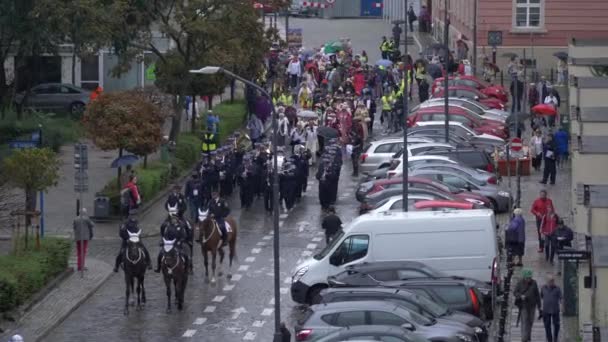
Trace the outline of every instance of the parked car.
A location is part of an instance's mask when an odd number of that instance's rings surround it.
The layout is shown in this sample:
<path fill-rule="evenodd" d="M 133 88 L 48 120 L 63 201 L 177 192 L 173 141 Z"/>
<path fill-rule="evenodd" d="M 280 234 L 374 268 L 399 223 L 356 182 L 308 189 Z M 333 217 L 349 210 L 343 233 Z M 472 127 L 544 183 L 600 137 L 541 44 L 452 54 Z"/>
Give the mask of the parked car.
<path fill-rule="evenodd" d="M 468 141 L 473 141 L 473 139 L 478 143 L 491 144 L 498 147 L 501 147 L 505 145 L 505 140 L 496 136 L 482 133 L 478 133 L 473 130 L 460 122 L 454 121 L 452 120 L 448 122 L 449 126 L 449 131 L 463 138 Z M 437 128 L 445 130 L 445 121 L 422 121 L 417 123 L 416 123 L 415 127 L 421 127 L 425 129 L 432 128 Z"/>
<path fill-rule="evenodd" d="M 448 86 L 464 86 L 474 88 L 478 90 L 489 97 L 494 97 L 500 100 L 504 103 L 507 103 L 509 100 L 508 92 L 503 86 L 489 84 L 481 80 L 474 76 L 461 75 L 456 77 L 452 76 L 448 78 Z M 432 93 L 434 93 L 437 87 L 441 87 L 445 85 L 445 77 L 441 77 L 434 80 L 432 87 Z"/>
<path fill-rule="evenodd" d="M 466 325 L 473 329 L 478 339 L 483 342 L 487 341 L 487 331 L 482 320 L 479 318 L 470 314 L 450 309 L 446 305 L 435 302 L 426 297 L 407 290 L 395 289 L 379 287 L 341 287 L 324 289 L 320 294 L 320 303 L 329 303 L 351 301 L 388 301 L 396 303 L 416 313 L 431 319 L 436 319 L 440 318 L 461 323 Z"/>
<path fill-rule="evenodd" d="M 368 172 L 377 169 L 389 161 L 392 155 L 403 149 L 403 138 L 392 138 L 388 139 L 384 139 L 370 142 L 363 148 L 363 152 L 360 157 L 360 172 Z M 408 141 L 408 144 L 424 143 L 433 142 L 433 140 L 428 138 L 413 138 Z"/>
<path fill-rule="evenodd" d="M 459 200 L 437 200 L 420 198 L 424 196 L 416 195 L 408 195 L 408 205 L 409 211 L 413 211 L 426 210 L 426 211 L 441 210 L 456 209 L 460 210 L 483 209 L 483 206 L 478 206 L 471 203 Z M 389 197 L 388 199 L 377 204 L 374 209 L 368 211 L 371 213 L 380 213 L 388 211 L 403 211 L 403 199 L 402 195 Z"/>
<path fill-rule="evenodd" d="M 380 286 L 396 289 L 406 289 L 419 294 L 425 296 L 431 300 L 446 305 L 451 309 L 468 313 L 485 320 L 493 318 L 492 303 L 484 301 L 484 297 L 475 285 L 475 282 L 457 277 L 448 277 L 444 278 L 418 278 L 405 280 L 389 281 L 380 283 Z"/>
<path fill-rule="evenodd" d="M 449 117 L 450 121 L 460 122 L 472 129 L 477 133 L 480 134 L 486 133 L 487 134 L 496 136 L 502 139 L 506 139 L 509 135 L 509 130 L 504 124 L 498 121 L 484 119 L 475 114 L 470 112 L 465 109 L 458 107 L 449 107 Z M 439 106 L 421 108 L 420 110 L 409 115 L 407 121 L 409 127 L 414 126 L 417 122 L 428 121 L 445 121 L 445 107 L 437 105 Z"/>
<path fill-rule="evenodd" d="M 489 173 L 494 173 L 495 169 L 493 160 L 489 153 L 483 150 L 474 148 L 462 148 L 458 149 L 436 149 L 429 153 L 435 156 L 443 156 L 456 161 L 463 165 L 474 169 L 487 171 Z M 423 151 L 423 155 L 427 154 Z"/>
<path fill-rule="evenodd" d="M 470 87 L 464 86 L 450 86 L 448 90 L 448 97 L 464 97 L 475 100 L 484 104 L 491 108 L 505 110 L 505 105 L 500 99 L 494 98 L 489 97 L 478 90 Z M 433 98 L 443 98 L 445 92 L 443 87 L 438 87 L 432 95 Z"/>
<path fill-rule="evenodd" d="M 402 185 L 397 188 L 389 188 L 365 197 L 360 203 L 359 210 L 359 214 L 361 215 L 373 210 L 378 209 L 389 201 L 391 197 L 398 196 L 400 197 L 402 193 Z M 409 188 L 409 205 L 412 206 L 416 201 L 425 200 L 439 200 L 462 201 L 454 197 L 450 194 L 427 189 L 421 189 L 413 187 Z"/>
<path fill-rule="evenodd" d="M 507 117 L 500 116 L 496 115 L 487 115 L 484 111 L 479 112 L 475 106 L 472 110 L 468 104 L 465 106 L 462 102 L 458 103 L 456 101 L 449 99 L 448 107 L 448 111 L 451 112 L 456 110 L 460 110 L 465 112 L 481 120 L 488 120 L 492 122 L 496 122 L 502 125 L 505 125 L 507 121 Z M 410 111 L 410 115 L 417 112 L 421 109 L 430 108 L 440 107 L 445 109 L 445 103 L 439 99 L 435 99 L 432 101 L 425 101 L 424 103 L 420 104 L 415 107 Z"/>
<path fill-rule="evenodd" d="M 364 326 L 348 326 L 314 341 L 317 342 L 333 342 L 356 341 L 364 342 L 369 341 L 412 342 L 431 342 L 427 339 L 419 336 L 413 332 L 401 327 L 385 325 L 366 325 Z"/>
<path fill-rule="evenodd" d="M 476 147 L 492 153 L 498 148 L 501 149 L 505 147 L 505 141 L 496 140 L 500 138 L 490 135 L 483 134 L 481 135 L 469 136 L 467 131 L 456 131 L 456 128 L 453 128 L 448 131 L 448 139 L 449 143 L 459 148 L 466 147 Z M 440 126 L 438 125 L 426 126 L 424 122 L 418 122 L 418 126 L 413 127 L 408 129 L 408 137 L 424 137 L 436 139 L 440 141 L 445 141 L 445 125 Z"/>
<path fill-rule="evenodd" d="M 498 180 L 495 174 L 483 170 L 477 169 L 472 168 L 465 165 L 453 163 L 428 163 L 426 164 L 421 164 L 413 165 L 409 167 L 410 170 L 419 169 L 433 169 L 450 171 L 459 172 L 466 174 L 480 181 L 489 183 L 490 184 L 498 184 Z"/>
<path fill-rule="evenodd" d="M 454 187 L 469 191 L 488 197 L 497 212 L 509 212 L 509 204 L 512 203 L 512 198 L 510 193 L 501 189 L 496 185 L 480 182 L 469 176 L 459 173 L 441 170 L 422 169 L 420 170 L 415 170 L 411 172 L 412 176 L 426 177 L 434 180 L 448 184 Z"/>
<path fill-rule="evenodd" d="M 80 115 L 84 112 L 85 107 L 89 102 L 91 93 L 84 89 L 69 84 L 55 83 L 43 83 L 31 88 L 26 97 L 26 92 L 19 93 L 15 97 L 15 105 L 22 106 L 27 109 L 31 109 L 41 111 L 65 111 L 75 116 Z"/>
<path fill-rule="evenodd" d="M 295 328 L 297 341 L 312 341 L 346 327 L 368 325 L 389 325 L 406 328 L 421 337 L 435 341 L 456 342 L 472 341 L 476 339 L 474 330 L 464 324 L 443 319 L 430 319 L 408 310 L 402 306 L 393 302 L 375 301 L 354 301 L 350 302 L 337 302 L 329 304 L 319 304 L 310 306 L 305 314 L 304 319 L 299 321 Z"/>
<path fill-rule="evenodd" d="M 327 285 L 327 278 L 345 270 L 351 265 L 368 262 L 412 260 L 422 262 L 433 268 L 451 275 L 470 278 L 498 285 L 499 266 L 495 216 L 491 210 L 482 210 L 470 210 L 403 212 L 388 212 L 380 214 L 371 214 L 359 216 L 345 226 L 323 250 L 295 266 L 292 271 L 291 298 L 298 303 L 311 303 Z"/>
<path fill-rule="evenodd" d="M 475 100 L 464 97 L 449 97 L 448 100 L 449 105 L 455 105 L 463 107 L 485 118 L 499 121 L 503 122 L 507 122 L 513 119 L 512 115 L 508 112 L 504 110 L 493 109 Z M 420 107 L 429 106 L 433 106 L 444 103 L 444 98 L 434 98 L 430 99 L 419 105 Z M 413 111 L 419 106 L 416 106 L 411 110 Z"/>

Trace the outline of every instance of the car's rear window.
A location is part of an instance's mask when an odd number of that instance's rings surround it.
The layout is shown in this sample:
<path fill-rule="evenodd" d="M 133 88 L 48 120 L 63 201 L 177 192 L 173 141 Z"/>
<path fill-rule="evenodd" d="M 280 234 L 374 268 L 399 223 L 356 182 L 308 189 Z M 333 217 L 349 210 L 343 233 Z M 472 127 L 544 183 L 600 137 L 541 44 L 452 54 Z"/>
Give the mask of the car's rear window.
<path fill-rule="evenodd" d="M 488 160 L 486 155 L 483 152 L 479 151 L 472 151 L 470 152 L 458 152 L 455 156 L 461 161 L 467 165 L 484 166 L 488 164 Z"/>
<path fill-rule="evenodd" d="M 468 296 L 466 290 L 464 286 L 452 285 L 442 285 L 438 286 L 433 287 L 434 292 L 448 304 L 460 304 L 468 302 Z"/>
<path fill-rule="evenodd" d="M 384 144 L 378 145 L 374 151 L 374 153 L 389 153 L 392 151 L 393 147 L 396 144 L 392 143 L 388 143 Z"/>

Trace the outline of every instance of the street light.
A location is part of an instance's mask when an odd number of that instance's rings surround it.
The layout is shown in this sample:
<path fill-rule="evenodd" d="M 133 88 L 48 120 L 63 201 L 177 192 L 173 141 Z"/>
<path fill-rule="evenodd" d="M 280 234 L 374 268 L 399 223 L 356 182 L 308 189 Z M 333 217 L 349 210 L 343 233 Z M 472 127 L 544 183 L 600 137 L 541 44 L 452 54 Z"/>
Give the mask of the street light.
<path fill-rule="evenodd" d="M 197 70 L 190 70 L 189 72 L 195 74 L 204 74 L 208 75 L 222 73 L 238 80 L 256 89 L 265 97 L 269 100 L 272 110 L 272 132 L 273 174 L 273 187 L 272 191 L 273 197 L 273 234 L 274 279 L 275 319 L 275 325 L 274 342 L 281 342 L 280 301 L 279 247 L 279 185 L 277 153 L 277 115 L 270 94 L 263 88 L 256 84 L 221 67 L 213 66 L 207 66 Z"/>

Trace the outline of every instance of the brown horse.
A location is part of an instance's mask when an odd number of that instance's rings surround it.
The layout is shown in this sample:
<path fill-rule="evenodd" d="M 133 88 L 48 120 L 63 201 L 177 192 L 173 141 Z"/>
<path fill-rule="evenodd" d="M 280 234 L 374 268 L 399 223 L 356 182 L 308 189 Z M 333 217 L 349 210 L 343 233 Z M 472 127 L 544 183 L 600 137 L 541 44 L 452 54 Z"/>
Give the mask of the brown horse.
<path fill-rule="evenodd" d="M 221 233 L 219 226 L 216 220 L 208 215 L 208 210 L 203 212 L 199 208 L 199 221 L 198 225 L 199 233 L 198 240 L 201 244 L 201 248 L 204 260 L 206 282 L 209 283 L 208 260 L 208 252 L 211 252 L 212 266 L 212 276 L 211 283 L 215 283 L 216 259 L 218 252 L 220 256 L 218 275 L 220 278 L 223 274 L 221 269 L 224 258 L 224 251 L 221 245 L 222 244 Z M 236 255 L 235 248 L 238 228 L 235 220 L 231 217 L 227 217 L 224 222 L 231 227 L 227 238 L 229 249 L 229 271 L 227 277 L 229 280 L 232 276 L 230 270 L 234 259 Z"/>

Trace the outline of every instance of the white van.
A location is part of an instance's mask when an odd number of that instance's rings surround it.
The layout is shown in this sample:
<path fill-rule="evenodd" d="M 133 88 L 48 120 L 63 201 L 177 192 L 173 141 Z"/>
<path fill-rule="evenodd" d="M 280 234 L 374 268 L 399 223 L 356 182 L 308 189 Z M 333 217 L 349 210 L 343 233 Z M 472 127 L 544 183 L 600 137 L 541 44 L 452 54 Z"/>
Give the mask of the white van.
<path fill-rule="evenodd" d="M 340 273 L 349 265 L 365 262 L 396 261 L 409 260 L 418 261 L 451 275 L 471 278 L 490 283 L 494 274 L 498 274 L 496 269 L 498 252 L 494 214 L 490 209 L 475 210 L 428 211 L 414 212 L 391 212 L 363 215 L 358 217 L 344 228 L 342 232 L 322 251 L 294 268 L 292 275 L 291 295 L 293 300 L 299 303 L 308 303 L 319 291 L 327 286 L 327 277 Z"/>

